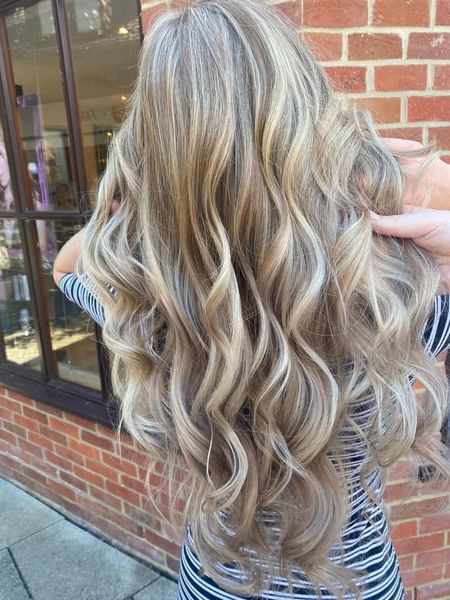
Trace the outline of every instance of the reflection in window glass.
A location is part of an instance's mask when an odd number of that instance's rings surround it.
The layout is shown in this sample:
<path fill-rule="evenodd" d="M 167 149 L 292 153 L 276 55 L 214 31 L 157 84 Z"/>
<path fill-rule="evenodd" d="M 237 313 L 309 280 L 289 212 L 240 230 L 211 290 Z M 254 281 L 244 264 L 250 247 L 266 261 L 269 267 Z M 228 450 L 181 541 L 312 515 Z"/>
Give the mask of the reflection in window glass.
<path fill-rule="evenodd" d="M 75 304 L 67 299 L 55 284 L 53 278 L 53 259 L 48 251 L 44 252 L 45 245 L 40 238 L 41 257 L 44 271 L 45 285 L 45 292 L 48 298 L 49 320 L 53 351 L 55 352 L 60 378 L 95 389 L 101 390 L 95 336 L 94 323 L 90 317 Z M 56 254 L 68 239 L 76 233 L 80 227 L 76 221 L 65 219 L 65 220 L 37 221 L 38 235 L 40 229 L 44 237 L 49 235 L 49 226 L 51 229 L 51 239 L 55 241 Z"/>
<path fill-rule="evenodd" d="M 2 128 L 0 123 L 0 210 L 14 210 L 14 199 L 11 184 L 10 173 L 3 134 Z"/>
<path fill-rule="evenodd" d="M 80 111 L 89 194 L 93 205 L 97 181 L 105 167 L 107 149 L 114 129 L 118 127 L 122 121 L 124 108 L 137 73 L 136 68 L 137 58 L 141 43 L 140 36 L 140 27 L 136 2 L 126 2 L 120 0 L 66 0 L 66 2 Z"/>
<path fill-rule="evenodd" d="M 71 155 L 58 55 L 51 0 L 42 0 L 30 6 L 20 6 L 12 13 L 6 17 L 6 23 L 17 98 L 17 107 L 21 132 L 32 192 L 32 196 L 30 208 L 36 210 L 76 210 L 77 206 L 71 166 Z M 60 203 L 60 185 L 66 186 L 68 193 L 64 196 L 70 198 L 70 202 Z"/>
<path fill-rule="evenodd" d="M 16 219 L 0 219 L 0 321 L 4 339 L 6 358 L 15 363 L 37 370 L 41 370 L 41 364 L 35 324 L 32 316 L 29 285 L 24 268 L 23 253 Z"/>

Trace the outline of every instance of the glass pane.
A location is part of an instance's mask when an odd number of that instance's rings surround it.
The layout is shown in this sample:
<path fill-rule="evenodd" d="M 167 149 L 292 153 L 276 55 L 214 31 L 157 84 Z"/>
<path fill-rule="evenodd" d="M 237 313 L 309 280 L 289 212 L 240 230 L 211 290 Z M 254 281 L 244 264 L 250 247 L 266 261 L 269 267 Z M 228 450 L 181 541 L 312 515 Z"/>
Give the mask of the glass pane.
<path fill-rule="evenodd" d="M 49 318 L 52 346 L 56 356 L 60 378 L 98 390 L 101 389 L 94 324 L 93 320 L 75 304 L 65 297 L 54 282 L 52 273 L 54 260 L 57 253 L 67 240 L 79 230 L 80 226 L 75 220 L 48 220 L 36 222 L 45 280 L 45 292 L 48 298 Z"/>
<path fill-rule="evenodd" d="M 14 210 L 14 199 L 11 184 L 9 167 L 2 127 L 0 122 L 0 210 Z"/>
<path fill-rule="evenodd" d="M 11 361 L 41 371 L 41 364 L 37 340 L 36 327 L 32 315 L 30 300 L 30 291 L 24 268 L 23 253 L 16 219 L 0 219 L 0 319 L 4 340 L 6 358 Z"/>
<path fill-rule="evenodd" d="M 71 168 L 71 153 L 68 132 L 52 9 L 50 0 L 42 0 L 34 5 L 26 7 L 20 6 L 6 18 L 6 23 L 17 98 L 17 107 L 22 138 L 32 191 L 29 209 L 40 210 L 77 210 L 77 192 L 74 187 L 73 176 Z"/>
<path fill-rule="evenodd" d="M 91 201 L 95 195 L 96 184 L 105 166 L 106 152 L 113 130 L 119 126 L 123 117 L 123 110 L 137 73 L 136 68 L 137 58 L 141 43 L 140 38 L 140 27 L 136 2 L 125 2 L 121 0 L 66 0 L 71 42 L 81 119 L 89 194 Z"/>

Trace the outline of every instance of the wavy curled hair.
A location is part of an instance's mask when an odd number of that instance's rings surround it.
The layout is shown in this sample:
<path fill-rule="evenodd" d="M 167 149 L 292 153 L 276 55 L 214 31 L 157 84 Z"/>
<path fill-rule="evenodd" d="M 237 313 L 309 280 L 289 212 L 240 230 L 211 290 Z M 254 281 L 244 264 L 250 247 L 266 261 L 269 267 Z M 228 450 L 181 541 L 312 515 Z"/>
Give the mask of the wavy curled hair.
<path fill-rule="evenodd" d="M 360 598 L 356 572 L 329 558 L 332 547 L 340 545 L 349 505 L 349 451 L 365 448 L 367 457 L 358 479 L 372 496 L 366 478 L 378 468 L 383 473 L 398 457 L 413 455 L 420 463 L 434 465 L 437 476 L 450 477 L 449 456 L 438 435 L 446 413 L 447 385 L 434 358 L 425 353 L 421 335 L 438 289 L 439 275 L 432 257 L 409 240 L 372 234 L 369 208 L 383 214 L 401 213 L 405 180 L 398 158 L 380 139 L 368 110 L 348 106 L 332 85 L 292 23 L 277 10 L 258 0 L 200 0 L 160 14 L 145 38 L 139 59 L 137 80 L 121 127 L 114 133 L 93 216 L 87 226 L 79 270 L 92 279 L 107 313 L 102 336 L 111 356 L 112 387 L 120 400 L 120 423 L 156 460 L 184 465 L 190 476 L 183 523 L 191 522 L 194 548 L 206 573 L 223 588 L 235 593 L 257 595 L 281 575 L 295 586 L 299 566 L 316 585 L 327 585 L 340 599 L 347 589 Z M 218 565 L 231 562 L 245 574 L 241 581 L 228 576 Z M 373 406 L 364 428 L 356 414 L 369 397 Z M 422 382 L 426 392 L 418 402 L 413 389 L 416 378 Z M 426 164 L 434 159 L 437 151 L 428 147 L 410 154 L 427 155 Z M 119 199 L 119 209 L 110 214 L 111 199 Z"/>

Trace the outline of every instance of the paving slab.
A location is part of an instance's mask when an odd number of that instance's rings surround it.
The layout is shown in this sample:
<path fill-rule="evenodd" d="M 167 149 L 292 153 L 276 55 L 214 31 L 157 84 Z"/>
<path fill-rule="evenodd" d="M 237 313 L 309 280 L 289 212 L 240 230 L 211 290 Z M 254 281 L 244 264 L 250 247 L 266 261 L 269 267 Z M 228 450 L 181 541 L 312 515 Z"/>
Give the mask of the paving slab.
<path fill-rule="evenodd" d="M 13 561 L 7 549 L 0 551 L 0 600 L 29 600 L 29 596 L 17 571 Z"/>
<path fill-rule="evenodd" d="M 160 574 L 70 522 L 63 519 L 25 539 L 11 545 L 10 550 L 34 600 L 121 600 L 132 595 L 160 577 Z"/>
<path fill-rule="evenodd" d="M 38 500 L 26 492 L 2 478 L 0 478 L 0 550 L 54 523 L 64 519 L 62 515 Z"/>
<path fill-rule="evenodd" d="M 177 583 L 163 577 L 162 577 L 157 580 L 133 596 L 133 600 L 176 600 L 177 588 Z"/>

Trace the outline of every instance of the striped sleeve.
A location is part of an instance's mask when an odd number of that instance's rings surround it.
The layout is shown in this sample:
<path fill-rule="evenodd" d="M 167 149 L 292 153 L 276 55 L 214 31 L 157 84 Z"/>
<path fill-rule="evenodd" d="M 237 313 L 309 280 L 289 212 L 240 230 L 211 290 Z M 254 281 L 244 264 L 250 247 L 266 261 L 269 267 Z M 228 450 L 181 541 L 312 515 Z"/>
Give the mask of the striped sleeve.
<path fill-rule="evenodd" d="M 68 299 L 76 304 L 93 318 L 100 326 L 104 326 L 105 317 L 104 308 L 96 296 L 92 293 L 75 273 L 67 273 L 59 280 L 59 287 L 62 292 Z"/>
<path fill-rule="evenodd" d="M 428 321 L 426 322 L 423 335 L 423 340 L 426 349 L 432 356 L 436 356 L 441 353 L 450 349 L 450 294 L 442 294 L 434 297 L 434 308 Z"/>

